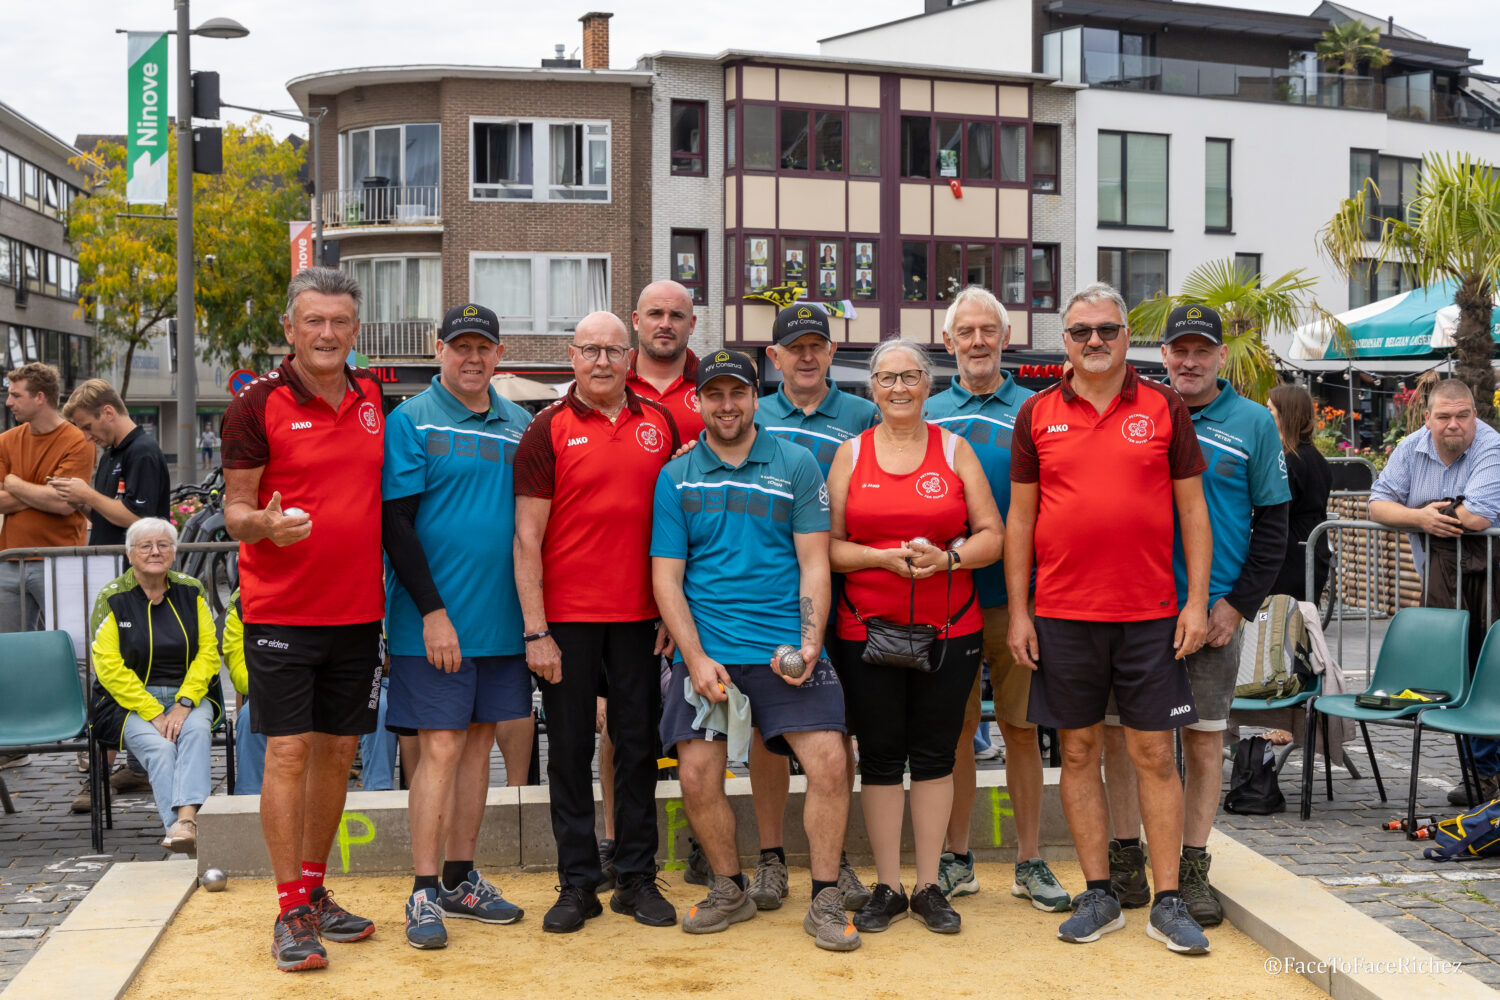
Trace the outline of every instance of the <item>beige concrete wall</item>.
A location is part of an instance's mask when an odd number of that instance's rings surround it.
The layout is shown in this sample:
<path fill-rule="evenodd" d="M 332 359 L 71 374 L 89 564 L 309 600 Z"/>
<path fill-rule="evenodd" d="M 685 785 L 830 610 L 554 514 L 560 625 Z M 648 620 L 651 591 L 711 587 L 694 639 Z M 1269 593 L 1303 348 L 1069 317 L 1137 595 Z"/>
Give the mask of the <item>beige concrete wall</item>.
<path fill-rule="evenodd" d="M 857 318 L 847 321 L 847 338 L 849 343 L 868 344 L 878 343 L 881 338 L 881 309 L 876 306 L 863 306 L 856 303 Z"/>
<path fill-rule="evenodd" d="M 780 203 L 779 214 L 782 228 L 841 232 L 845 230 L 845 182 L 841 180 L 829 180 L 780 177 L 779 182 Z"/>
<path fill-rule="evenodd" d="M 902 111 L 927 112 L 931 111 L 931 85 L 929 81 L 924 79 L 911 79 L 903 78 L 900 82 L 900 107 Z"/>
<path fill-rule="evenodd" d="M 900 197 L 900 226 L 902 234 L 915 235 L 927 234 L 931 232 L 931 216 L 932 186 L 928 183 L 901 184 Z"/>
<path fill-rule="evenodd" d="M 742 228 L 757 229 L 767 229 L 774 228 L 776 224 L 776 178 L 772 176 L 747 175 L 742 178 L 743 212 Z"/>
<path fill-rule="evenodd" d="M 862 182 L 854 181 L 849 183 L 848 201 L 849 205 L 849 229 L 853 232 L 874 233 L 880 230 L 880 209 L 879 200 L 880 186 L 878 182 Z"/>
<path fill-rule="evenodd" d="M 995 85 L 949 81 L 936 81 L 934 86 L 933 108 L 937 113 L 991 117 L 995 115 L 996 101 Z"/>
<path fill-rule="evenodd" d="M 939 188 L 934 190 L 932 232 L 939 236 L 959 236 L 992 239 L 996 234 L 996 201 L 997 189 L 981 187 L 964 188 L 962 199 L 955 198 L 950 191 Z"/>
<path fill-rule="evenodd" d="M 1001 85 L 998 89 L 998 96 L 999 100 L 998 111 L 1000 117 L 1023 118 L 1027 117 L 1029 104 L 1027 88 L 1023 86 L 1015 86 Z"/>
<path fill-rule="evenodd" d="M 776 99 L 776 69 L 767 67 L 745 66 L 741 68 L 744 92 L 742 97 L 747 100 L 759 100 L 772 101 Z"/>
<path fill-rule="evenodd" d="M 835 105 L 842 105 L 845 101 L 845 74 L 784 68 L 779 70 L 779 100 L 783 102 Z"/>
<path fill-rule="evenodd" d="M 997 235 L 1001 238 L 1026 239 L 1028 235 L 1030 194 L 1028 190 L 1023 188 L 997 188 L 999 221 Z"/>
<path fill-rule="evenodd" d="M 878 77 L 865 75 L 851 74 L 848 78 L 849 105 L 856 107 L 878 108 L 880 104 L 880 86 Z"/>

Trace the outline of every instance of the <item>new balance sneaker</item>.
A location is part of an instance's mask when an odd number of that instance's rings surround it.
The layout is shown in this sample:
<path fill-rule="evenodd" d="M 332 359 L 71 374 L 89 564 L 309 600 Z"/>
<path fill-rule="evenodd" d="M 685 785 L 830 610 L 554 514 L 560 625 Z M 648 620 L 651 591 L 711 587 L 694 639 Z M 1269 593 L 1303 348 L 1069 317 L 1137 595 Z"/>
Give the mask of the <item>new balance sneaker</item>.
<path fill-rule="evenodd" d="M 440 906 L 444 912 L 455 917 L 493 924 L 510 924 L 520 919 L 524 912 L 522 908 L 504 899 L 501 891 L 486 879 L 476 870 L 471 870 L 467 880 L 452 889 L 440 885 L 439 898 Z"/>
<path fill-rule="evenodd" d="M 643 873 L 620 873 L 617 887 L 611 897 L 610 907 L 615 913 L 634 916 L 637 922 L 650 926 L 666 927 L 676 923 L 677 919 L 675 908 L 662 896 L 655 872 Z"/>
<path fill-rule="evenodd" d="M 598 849 L 601 872 L 601 877 L 595 888 L 596 893 L 606 892 L 615 888 L 618 878 L 618 872 L 614 863 L 616 844 L 615 840 L 607 838 L 598 840 Z"/>
<path fill-rule="evenodd" d="M 319 940 L 317 918 L 312 909 L 306 906 L 298 906 L 276 920 L 273 929 L 273 942 L 271 952 L 279 970 L 286 972 L 302 971 L 328 967 L 326 952 Z"/>
<path fill-rule="evenodd" d="M 1088 943 L 1098 940 L 1103 934 L 1122 929 L 1125 925 L 1120 903 L 1113 897 L 1100 890 L 1090 889 L 1081 894 L 1073 901 L 1074 913 L 1060 925 L 1057 935 L 1061 940 L 1073 943 Z"/>
<path fill-rule="evenodd" d="M 689 853 L 683 878 L 685 882 L 706 886 L 712 886 L 714 879 L 714 874 L 706 856 L 698 842 L 694 838 L 689 837 Z"/>
<path fill-rule="evenodd" d="M 1110 869 L 1111 890 L 1122 908 L 1136 908 L 1150 905 L 1152 897 L 1146 874 L 1147 857 L 1143 848 L 1139 845 L 1124 847 L 1117 840 L 1111 839 L 1108 846 Z"/>
<path fill-rule="evenodd" d="M 372 921 L 355 915 L 345 910 L 334 901 L 331 893 L 323 886 L 312 890 L 309 896 L 311 909 L 316 919 L 319 936 L 327 940 L 340 943 L 354 942 L 365 939 L 374 933 L 375 927 Z"/>
<path fill-rule="evenodd" d="M 544 916 L 542 924 L 544 932 L 567 933 L 582 929 L 586 920 L 599 916 L 602 912 L 602 906 L 596 893 L 577 886 L 564 884 L 558 887 L 558 899 Z"/>
<path fill-rule="evenodd" d="M 1187 904 L 1179 897 L 1169 896 L 1162 899 L 1153 906 L 1147 929 L 1148 936 L 1163 943 L 1173 952 L 1184 954 L 1207 954 L 1210 949 L 1209 942 L 1189 911 Z"/>
<path fill-rule="evenodd" d="M 753 918 L 757 911 L 757 904 L 747 891 L 743 890 L 729 877 L 716 876 L 708 896 L 701 902 L 691 907 L 682 920 L 682 929 L 689 934 L 706 934 L 726 931 L 730 925 Z"/>
<path fill-rule="evenodd" d="M 886 930 L 892 922 L 903 918 L 908 914 L 909 906 L 907 896 L 899 886 L 895 889 L 884 883 L 876 883 L 869 892 L 867 901 L 855 914 L 852 921 L 857 929 L 864 932 L 880 932 Z"/>
<path fill-rule="evenodd" d="M 824 950 L 837 951 L 851 951 L 860 947 L 861 941 L 858 931 L 848 917 L 843 904 L 843 897 L 837 886 L 831 886 L 822 890 L 813 900 L 803 922 L 804 930 L 815 939 L 816 946 Z"/>
<path fill-rule="evenodd" d="M 943 852 L 940 857 L 938 887 L 946 899 L 978 893 L 979 885 L 975 872 L 973 853 L 969 850 L 962 857 L 950 852 Z"/>
<path fill-rule="evenodd" d="M 1047 863 L 1038 857 L 1026 861 L 1018 862 L 1015 869 L 1015 878 L 1011 891 L 1013 897 L 1030 899 L 1034 908 L 1048 912 L 1066 912 L 1070 908 L 1071 898 L 1058 882 Z"/>
<path fill-rule="evenodd" d="M 844 909 L 857 911 L 861 909 L 870 901 L 872 891 L 863 884 L 846 858 L 841 857 L 837 883 L 842 894 Z"/>
<path fill-rule="evenodd" d="M 447 946 L 447 937 L 442 908 L 438 903 L 438 890 L 424 889 L 415 892 L 410 896 L 405 908 L 405 932 L 409 946 L 420 949 L 440 949 Z"/>
<path fill-rule="evenodd" d="M 929 884 L 913 895 L 910 902 L 910 910 L 913 916 L 933 932 L 944 934 L 957 934 L 961 929 L 961 918 L 936 884 Z"/>
<path fill-rule="evenodd" d="M 786 865 L 774 851 L 762 851 L 747 892 L 759 910 L 771 910 L 779 908 L 789 891 L 788 871 Z"/>
<path fill-rule="evenodd" d="M 1191 857 L 1185 849 L 1180 861 L 1179 893 L 1194 921 L 1201 927 L 1218 926 L 1223 920 L 1223 907 L 1210 884 L 1208 876 L 1211 863 L 1211 855 L 1206 852 L 1193 851 Z"/>

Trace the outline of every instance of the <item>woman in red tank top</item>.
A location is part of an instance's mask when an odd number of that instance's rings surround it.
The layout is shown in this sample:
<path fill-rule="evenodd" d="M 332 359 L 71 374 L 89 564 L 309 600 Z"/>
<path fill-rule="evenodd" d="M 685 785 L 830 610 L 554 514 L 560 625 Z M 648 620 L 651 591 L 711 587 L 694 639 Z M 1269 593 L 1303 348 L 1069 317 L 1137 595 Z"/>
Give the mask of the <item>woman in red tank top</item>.
<path fill-rule="evenodd" d="M 863 812 L 878 870 L 870 900 L 853 918 L 860 930 L 882 930 L 909 910 L 933 931 L 956 934 L 961 922 L 937 886 L 939 861 L 953 796 L 952 770 L 966 702 L 980 664 L 983 622 L 970 571 L 999 560 L 1003 545 L 1003 523 L 979 462 L 968 442 L 922 419 L 932 380 L 926 351 L 908 340 L 882 342 L 871 357 L 871 388 L 882 418 L 878 425 L 840 446 L 828 474 L 832 526 L 830 558 L 833 571 L 846 574 L 844 596 L 835 612 L 837 660 L 848 701 L 850 730 L 859 737 Z M 932 648 L 933 672 L 865 663 L 865 620 L 874 617 L 897 625 L 924 624 L 941 630 Z M 909 766 L 917 877 L 910 903 L 900 884 L 900 840 L 905 801 L 902 782 Z"/>

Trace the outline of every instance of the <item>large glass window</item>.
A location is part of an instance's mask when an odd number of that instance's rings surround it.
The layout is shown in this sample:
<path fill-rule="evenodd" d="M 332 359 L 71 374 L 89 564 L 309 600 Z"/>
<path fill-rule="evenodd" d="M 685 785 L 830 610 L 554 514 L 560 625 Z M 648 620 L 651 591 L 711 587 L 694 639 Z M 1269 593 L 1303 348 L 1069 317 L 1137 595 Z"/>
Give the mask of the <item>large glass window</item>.
<path fill-rule="evenodd" d="M 610 197 L 610 124 L 604 122 L 478 121 L 474 123 L 471 145 L 471 197 L 475 199 L 575 201 L 607 201 Z M 537 177 L 546 179 L 538 186 Z"/>
<path fill-rule="evenodd" d="M 533 162 L 533 125 L 528 122 L 476 122 L 473 127 L 472 146 L 472 194 L 473 198 L 531 199 L 534 185 Z"/>
<path fill-rule="evenodd" d="M 1254 279 L 1257 288 L 1261 283 L 1260 278 L 1262 270 L 1262 255 L 1258 253 L 1236 253 L 1233 258 L 1235 272 L 1237 280 L 1243 283 Z"/>
<path fill-rule="evenodd" d="M 744 168 L 750 170 L 774 170 L 777 162 L 776 133 L 776 118 L 775 107 L 768 105 L 747 105 L 743 107 L 744 125 Z"/>
<path fill-rule="evenodd" d="M 806 110 L 796 109 L 782 109 L 780 113 L 781 143 L 780 167 L 785 170 L 807 170 L 809 163 L 809 114 Z"/>
<path fill-rule="evenodd" d="M 688 289 L 695 304 L 703 304 L 706 300 L 707 263 L 704 257 L 704 233 L 700 230 L 695 231 L 673 230 L 671 236 L 672 271 L 673 279 Z"/>
<path fill-rule="evenodd" d="M 850 111 L 849 116 L 849 174 L 860 176 L 878 176 L 880 172 L 880 116 L 878 112 Z"/>
<path fill-rule="evenodd" d="M 1098 180 L 1097 199 L 1098 221 L 1100 225 L 1163 228 L 1167 227 L 1168 155 L 1168 137 L 1164 135 L 1100 131 L 1098 138 Z"/>
<path fill-rule="evenodd" d="M 1421 174 L 1421 160 L 1381 155 L 1374 151 L 1353 149 L 1350 156 L 1350 197 L 1359 194 L 1367 180 L 1373 180 L 1378 189 L 1378 199 L 1372 194 L 1366 204 L 1368 218 L 1366 234 L 1371 240 L 1379 237 L 1381 221 L 1387 219 L 1406 220 L 1410 205 L 1417 195 Z"/>
<path fill-rule="evenodd" d="M 987 122 L 968 122 L 967 127 L 967 152 L 966 175 L 969 179 L 984 180 L 994 180 L 994 124 Z M 1002 126 L 1002 139 L 1004 130 L 1014 126 Z"/>
<path fill-rule="evenodd" d="M 607 258 L 583 255 L 474 254 L 472 259 L 471 300 L 495 309 L 503 332 L 571 333 L 582 318 L 592 312 L 609 308 L 609 270 Z"/>
<path fill-rule="evenodd" d="M 1121 291 L 1130 309 L 1166 289 L 1167 285 L 1167 250 L 1101 248 L 1098 252 L 1097 265 L 1098 280 L 1111 284 Z"/>
<path fill-rule="evenodd" d="M 1032 191 L 1054 194 L 1059 192 L 1059 174 L 1060 150 L 1059 127 L 1055 125 L 1033 124 L 1032 173 Z"/>
<path fill-rule="evenodd" d="M 1031 255 L 1031 304 L 1033 309 L 1051 311 L 1058 309 L 1058 245 L 1033 244 Z"/>
<path fill-rule="evenodd" d="M 1415 286 L 1403 272 L 1401 265 L 1397 262 L 1389 261 L 1379 264 L 1372 260 L 1358 261 L 1349 279 L 1349 309 L 1357 308 L 1410 290 Z"/>
<path fill-rule="evenodd" d="M 1231 157 L 1231 139 L 1206 139 L 1205 150 L 1205 228 L 1209 230 L 1229 231 L 1232 227 Z"/>
<path fill-rule="evenodd" d="M 737 153 L 737 134 L 736 130 L 738 109 L 734 107 L 726 108 L 725 119 L 726 124 L 725 131 L 725 142 L 726 168 L 736 168 L 738 164 Z"/>
<path fill-rule="evenodd" d="M 701 176 L 705 173 L 706 125 L 706 105 L 699 101 L 679 101 L 673 100 L 670 107 L 671 173 L 675 175 Z"/>
<path fill-rule="evenodd" d="M 429 187 L 435 190 L 440 181 L 440 127 L 435 122 L 377 127 L 347 131 L 339 136 L 340 188 L 349 191 L 365 188 L 367 178 L 377 177 L 383 179 L 379 186 L 392 187 Z M 431 204 L 435 211 L 437 201 L 433 197 Z"/>
<path fill-rule="evenodd" d="M 1002 124 L 1000 128 L 1001 132 L 1001 171 L 1000 180 L 1005 182 L 1026 183 L 1026 159 L 1025 126 L 1017 124 Z"/>
<path fill-rule="evenodd" d="M 431 325 L 441 321 L 444 311 L 442 304 L 441 259 L 434 257 L 374 257 L 344 258 L 339 266 L 357 279 L 363 291 L 359 313 L 362 324 L 412 322 Z"/>
<path fill-rule="evenodd" d="M 1012 304 L 1025 303 L 1028 297 L 1026 279 L 1027 247 L 1019 245 L 1007 245 L 1001 247 L 1001 263 L 996 294 L 1003 302 Z"/>
<path fill-rule="evenodd" d="M 955 243 L 937 242 L 936 247 L 935 280 L 932 285 L 932 296 L 937 302 L 948 302 L 955 298 L 964 285 L 965 276 L 963 268 L 963 245 Z"/>
<path fill-rule="evenodd" d="M 826 172 L 842 172 L 844 165 L 844 153 L 843 149 L 844 127 L 842 112 L 814 112 L 815 130 L 814 169 Z"/>
<path fill-rule="evenodd" d="M 926 178 L 931 176 L 933 159 L 932 140 L 932 120 L 925 116 L 903 116 L 900 121 L 900 177 Z"/>
<path fill-rule="evenodd" d="M 902 242 L 902 261 L 903 299 L 909 301 L 926 301 L 929 297 L 929 244 L 925 242 Z"/>

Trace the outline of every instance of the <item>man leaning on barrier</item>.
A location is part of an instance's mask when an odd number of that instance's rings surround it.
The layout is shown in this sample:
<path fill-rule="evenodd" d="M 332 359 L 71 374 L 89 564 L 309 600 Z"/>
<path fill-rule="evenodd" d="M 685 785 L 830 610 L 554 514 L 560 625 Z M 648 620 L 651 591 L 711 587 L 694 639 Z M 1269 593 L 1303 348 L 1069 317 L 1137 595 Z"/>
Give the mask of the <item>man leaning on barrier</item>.
<path fill-rule="evenodd" d="M 1500 576 L 1487 583 L 1486 562 L 1494 559 L 1494 549 L 1484 540 L 1453 541 L 1466 533 L 1487 530 L 1500 518 L 1500 433 L 1478 419 L 1473 394 L 1465 383 L 1453 378 L 1440 381 L 1431 389 L 1424 417 L 1425 426 L 1400 441 L 1372 488 L 1368 515 L 1377 522 L 1422 533 L 1418 541 L 1426 556 L 1423 605 L 1433 607 L 1463 607 L 1470 611 L 1469 653 L 1472 670 L 1489 625 L 1500 617 L 1500 603 L 1493 592 L 1500 592 Z M 1472 744 L 1480 786 L 1478 800 L 1470 800 L 1462 784 L 1449 793 L 1449 803 L 1462 806 L 1486 801 L 1500 793 L 1500 740 L 1474 738 Z M 1486 587 L 1493 589 L 1488 610 L 1484 608 Z M 1457 593 L 1462 560 L 1462 593 Z"/>

